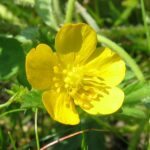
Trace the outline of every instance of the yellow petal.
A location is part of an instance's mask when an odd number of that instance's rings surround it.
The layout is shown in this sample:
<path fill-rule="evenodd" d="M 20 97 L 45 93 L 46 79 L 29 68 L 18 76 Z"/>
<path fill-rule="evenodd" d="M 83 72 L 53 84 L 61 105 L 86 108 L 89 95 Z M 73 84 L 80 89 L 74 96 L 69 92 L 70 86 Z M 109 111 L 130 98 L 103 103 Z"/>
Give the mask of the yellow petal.
<path fill-rule="evenodd" d="M 32 87 L 37 89 L 42 90 L 46 89 L 50 87 L 52 72 L 52 67 L 56 61 L 56 58 L 55 58 L 51 48 L 48 45 L 44 44 L 39 44 L 37 47 L 30 50 L 26 57 L 26 70 L 27 78 L 29 82 L 32 86 Z"/>
<path fill-rule="evenodd" d="M 93 106 L 89 109 L 81 108 L 84 109 L 87 113 L 94 114 L 100 114 L 102 115 L 111 114 L 117 111 L 122 105 L 124 98 L 124 94 L 122 90 L 116 87 L 114 87 L 109 90 L 109 94 L 102 95 L 104 96 L 100 98 L 101 99 L 91 101 L 91 106 Z"/>
<path fill-rule="evenodd" d="M 90 58 L 89 62 L 86 65 L 86 70 L 90 70 L 88 71 L 92 72 L 93 76 L 98 76 L 104 79 L 106 83 L 107 84 L 111 86 L 115 86 L 117 85 L 124 79 L 125 75 L 126 67 L 125 68 L 125 63 L 120 57 L 120 56 L 108 48 L 98 48 L 100 49 L 96 49 L 96 50 Z"/>
<path fill-rule="evenodd" d="M 77 23 L 79 24 L 67 24 L 63 26 L 57 34 L 56 36 L 55 43 L 57 53 L 62 57 L 61 59 L 65 60 L 65 56 L 67 56 L 67 63 L 80 63 L 85 61 L 92 53 L 95 50 L 97 42 L 96 32 L 89 26 L 87 24 L 81 23 Z M 69 60 L 68 58 L 69 55 Z"/>
<path fill-rule="evenodd" d="M 79 123 L 80 122 L 78 114 L 76 111 L 73 101 L 67 94 L 68 93 L 61 93 L 59 94 L 54 91 L 47 91 L 43 93 L 43 102 L 46 109 L 52 118 L 57 121 L 64 124 L 75 125 Z"/>

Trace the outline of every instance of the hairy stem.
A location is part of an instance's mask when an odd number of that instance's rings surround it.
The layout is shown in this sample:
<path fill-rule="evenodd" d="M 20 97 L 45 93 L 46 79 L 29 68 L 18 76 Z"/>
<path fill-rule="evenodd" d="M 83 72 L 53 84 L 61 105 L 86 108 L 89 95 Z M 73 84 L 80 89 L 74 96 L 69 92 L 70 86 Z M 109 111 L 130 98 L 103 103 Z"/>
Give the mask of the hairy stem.
<path fill-rule="evenodd" d="M 75 1 L 77 0 L 68 0 L 67 8 L 66 12 L 65 23 L 70 23 L 72 21 L 74 8 L 75 8 Z"/>

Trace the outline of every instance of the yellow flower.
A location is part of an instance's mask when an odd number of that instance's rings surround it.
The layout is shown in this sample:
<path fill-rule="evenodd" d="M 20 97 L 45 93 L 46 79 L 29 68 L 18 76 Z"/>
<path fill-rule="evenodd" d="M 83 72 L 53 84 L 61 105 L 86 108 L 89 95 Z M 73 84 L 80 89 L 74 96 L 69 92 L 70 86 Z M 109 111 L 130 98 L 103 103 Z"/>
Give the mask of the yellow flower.
<path fill-rule="evenodd" d="M 102 115 L 114 113 L 116 111 L 120 108 L 123 102 L 124 98 L 124 94 L 122 90 L 116 87 L 123 79 L 125 75 L 125 64 L 123 60 L 114 52 L 108 48 L 96 48 L 97 40 L 96 32 L 89 26 L 80 22 L 79 24 L 70 24 L 64 25 L 56 35 L 55 44 L 56 52 L 53 52 L 49 46 L 45 44 L 39 44 L 37 47 L 30 50 L 26 57 L 26 68 L 27 78 L 30 83 L 32 87 L 43 91 L 42 99 L 45 107 L 48 112 L 53 119 L 59 122 L 66 124 L 74 125 L 80 122 L 79 116 L 75 107 L 78 106 L 88 113 L 93 115 L 98 114 Z"/>

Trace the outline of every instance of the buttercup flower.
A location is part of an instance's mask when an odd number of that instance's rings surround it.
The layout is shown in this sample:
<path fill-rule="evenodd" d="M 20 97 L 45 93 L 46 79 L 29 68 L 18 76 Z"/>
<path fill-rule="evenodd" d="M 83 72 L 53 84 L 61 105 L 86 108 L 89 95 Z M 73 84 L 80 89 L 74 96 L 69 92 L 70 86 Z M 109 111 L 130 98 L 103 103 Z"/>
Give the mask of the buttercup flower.
<path fill-rule="evenodd" d="M 116 111 L 120 108 L 122 104 L 124 99 L 124 95 L 123 91 L 116 86 L 124 79 L 125 73 L 125 64 L 123 60 L 114 52 L 108 48 L 96 48 L 97 41 L 97 37 L 95 31 L 89 26 L 83 23 L 77 24 L 70 24 L 64 25 L 56 35 L 55 44 L 56 52 L 53 52 L 49 46 L 45 44 L 39 44 L 37 47 L 30 50 L 26 57 L 26 68 L 27 78 L 32 87 L 43 91 L 42 100 L 46 109 L 52 118 L 57 121 L 66 124 L 74 125 L 80 122 L 79 116 L 76 107 L 78 106 L 88 113 L 94 115 L 99 114 L 101 115 L 114 113 Z"/>

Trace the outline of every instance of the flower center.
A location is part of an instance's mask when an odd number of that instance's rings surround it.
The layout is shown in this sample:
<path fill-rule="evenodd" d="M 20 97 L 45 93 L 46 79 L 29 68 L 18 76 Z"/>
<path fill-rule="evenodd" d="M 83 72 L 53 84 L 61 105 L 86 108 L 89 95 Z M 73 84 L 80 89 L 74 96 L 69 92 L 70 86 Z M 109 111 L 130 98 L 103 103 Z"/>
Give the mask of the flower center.
<path fill-rule="evenodd" d="M 89 73 L 87 74 L 83 67 L 72 67 L 68 66 L 66 69 L 62 69 L 62 68 L 58 66 L 54 66 L 53 68 L 55 76 L 54 78 L 53 76 L 54 86 L 55 88 L 58 93 L 62 90 L 66 90 L 66 91 L 71 98 L 74 99 L 75 104 L 80 106 L 85 109 L 91 109 L 93 106 L 91 102 L 94 100 L 95 101 L 99 101 L 105 95 L 109 94 L 109 89 L 112 87 L 107 86 L 105 83 L 104 79 L 103 79 L 98 76 L 92 74 L 94 73 Z"/>
<path fill-rule="evenodd" d="M 73 96 L 77 91 L 79 85 L 82 78 L 82 74 L 81 67 L 71 67 L 68 65 L 66 69 L 62 69 L 58 66 L 54 66 L 53 68 L 55 76 L 53 79 L 54 85 L 56 89 L 57 92 L 61 91 L 60 90 L 60 88 L 62 88 L 66 90 L 70 96 Z"/>
<path fill-rule="evenodd" d="M 74 67 L 70 69 L 68 68 L 69 69 L 65 69 L 63 70 L 64 80 L 64 86 L 67 91 L 72 98 L 73 96 L 78 90 L 78 88 L 80 84 L 82 77 L 82 73 L 81 68 L 77 67 Z"/>

